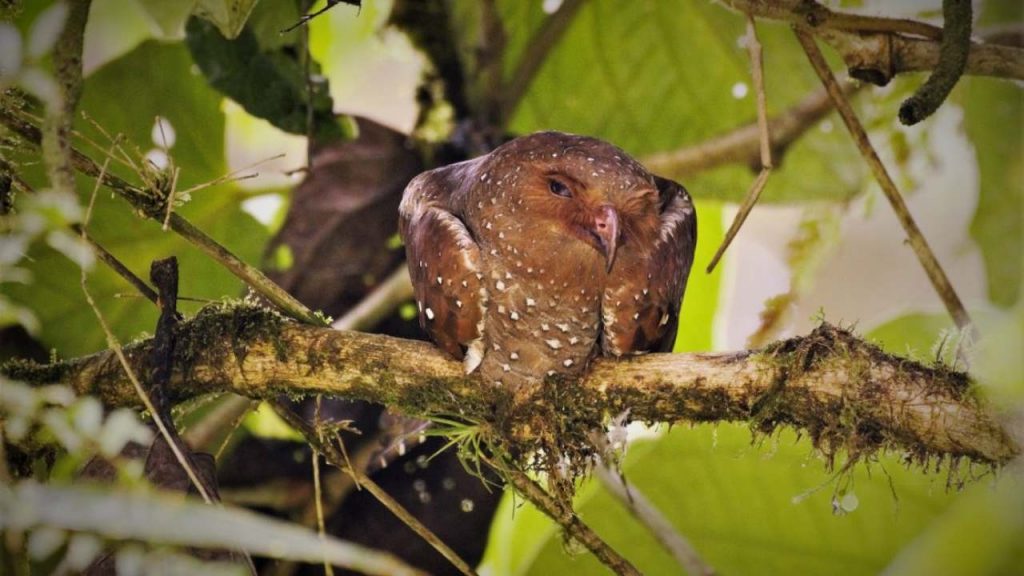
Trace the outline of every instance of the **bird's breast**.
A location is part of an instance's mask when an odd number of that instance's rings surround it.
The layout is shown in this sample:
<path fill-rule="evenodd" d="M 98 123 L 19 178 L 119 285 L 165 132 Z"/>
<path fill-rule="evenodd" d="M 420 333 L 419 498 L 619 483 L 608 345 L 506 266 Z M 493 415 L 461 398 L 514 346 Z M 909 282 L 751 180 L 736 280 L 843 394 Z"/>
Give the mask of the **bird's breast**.
<path fill-rule="evenodd" d="M 485 285 L 488 295 L 484 326 L 485 349 L 481 372 L 486 380 L 512 386 L 541 381 L 549 374 L 576 374 L 582 371 L 596 352 L 600 323 L 601 300 L 606 272 L 601 260 L 587 247 L 579 254 L 570 247 L 553 247 L 534 253 L 512 252 L 510 245 L 508 250 L 492 249 L 485 251 Z"/>

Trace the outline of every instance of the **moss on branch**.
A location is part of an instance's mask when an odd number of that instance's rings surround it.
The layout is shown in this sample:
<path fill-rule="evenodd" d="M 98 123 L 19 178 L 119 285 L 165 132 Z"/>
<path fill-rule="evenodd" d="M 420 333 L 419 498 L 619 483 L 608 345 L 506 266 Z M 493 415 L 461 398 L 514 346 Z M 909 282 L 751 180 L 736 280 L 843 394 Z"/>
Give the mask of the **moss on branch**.
<path fill-rule="evenodd" d="M 364 333 L 344 332 L 298 324 L 259 307 L 223 304 L 206 308 L 192 320 L 180 324 L 172 389 L 177 401 L 212 392 L 230 391 L 255 398 L 317 394 L 379 402 L 405 414 L 422 417 L 443 416 L 486 424 L 491 431 L 523 448 L 553 441 L 585 449 L 587 436 L 609 417 L 628 412 L 629 419 L 650 422 L 748 421 L 757 432 L 768 433 L 783 425 L 805 432 L 825 455 L 832 457 L 841 450 L 856 459 L 886 448 L 901 451 L 917 462 L 948 458 L 1000 465 L 1019 455 L 1021 449 L 977 396 L 967 375 L 941 366 L 928 366 L 886 353 L 845 330 L 824 323 L 808 335 L 778 342 L 760 350 L 710 354 L 651 354 L 623 360 L 596 359 L 589 374 L 580 381 L 550 380 L 513 401 L 500 389 L 485 385 L 429 344 Z M 93 394 L 111 406 L 136 406 L 138 399 L 112 352 L 106 351 L 89 356 L 48 365 L 10 363 L 2 371 L 9 377 L 40 384 L 64 383 L 82 394 Z M 130 363 L 141 366 L 151 342 L 145 341 L 124 348 Z"/>

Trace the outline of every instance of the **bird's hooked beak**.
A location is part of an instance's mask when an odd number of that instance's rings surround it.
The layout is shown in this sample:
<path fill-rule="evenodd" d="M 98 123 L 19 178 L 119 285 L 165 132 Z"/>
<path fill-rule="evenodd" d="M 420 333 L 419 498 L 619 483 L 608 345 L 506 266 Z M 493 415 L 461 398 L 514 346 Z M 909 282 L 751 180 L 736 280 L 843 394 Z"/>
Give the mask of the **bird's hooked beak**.
<path fill-rule="evenodd" d="M 610 272 L 614 262 L 620 233 L 619 224 L 619 217 L 617 211 L 610 205 L 605 204 L 599 207 L 594 220 L 594 225 L 593 232 L 597 238 L 600 249 L 606 259 L 607 271 Z"/>

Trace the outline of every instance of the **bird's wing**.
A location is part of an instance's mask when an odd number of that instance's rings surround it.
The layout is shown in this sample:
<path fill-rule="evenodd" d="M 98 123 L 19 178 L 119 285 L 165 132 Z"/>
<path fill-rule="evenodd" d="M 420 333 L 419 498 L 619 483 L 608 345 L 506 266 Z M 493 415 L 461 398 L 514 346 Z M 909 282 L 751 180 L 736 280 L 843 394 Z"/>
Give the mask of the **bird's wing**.
<path fill-rule="evenodd" d="M 661 201 L 659 236 L 649 251 L 631 251 L 631 256 L 617 262 L 602 299 L 602 353 L 615 356 L 653 351 L 670 352 L 676 339 L 680 307 L 693 260 L 696 243 L 696 214 L 690 196 L 682 186 L 668 179 L 655 177 Z"/>
<path fill-rule="evenodd" d="M 467 371 L 472 371 L 479 362 L 481 353 L 472 344 L 479 340 L 486 296 L 481 283 L 479 247 L 457 214 L 457 197 L 467 166 L 457 164 L 423 173 L 415 178 L 406 188 L 400 208 L 400 233 L 405 243 L 407 258 L 421 325 L 437 345 L 455 357 L 466 361 Z M 465 354 L 465 347 L 470 347 L 470 355 Z"/>

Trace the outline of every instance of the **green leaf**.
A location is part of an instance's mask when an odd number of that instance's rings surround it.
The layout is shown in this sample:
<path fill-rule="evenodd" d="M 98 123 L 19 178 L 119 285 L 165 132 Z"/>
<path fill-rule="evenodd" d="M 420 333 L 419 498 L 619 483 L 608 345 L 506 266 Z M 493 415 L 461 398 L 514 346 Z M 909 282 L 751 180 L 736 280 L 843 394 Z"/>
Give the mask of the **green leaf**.
<path fill-rule="evenodd" d="M 163 117 L 173 128 L 177 136 L 169 152 L 181 170 L 177 189 L 183 190 L 227 174 L 224 146 L 224 125 L 220 95 L 196 80 L 186 48 L 149 41 L 92 74 L 86 81 L 80 108 L 111 134 L 123 133 L 127 138 L 126 150 L 143 152 L 159 148 L 153 133 L 155 117 Z M 135 216 L 126 202 L 101 189 L 93 213 L 90 234 L 137 275 L 147 280 L 151 261 L 173 255 L 179 258 L 181 296 L 214 299 L 242 293 L 242 284 L 234 276 L 172 232 L 163 232 L 158 223 Z M 42 342 L 71 357 L 106 348 L 105 338 L 79 287 L 79 267 L 49 247 L 37 242 L 24 265 L 31 271 L 34 281 L 26 285 L 4 285 L 4 291 L 15 303 L 27 306 L 40 318 Z M 240 209 L 241 196 L 236 185 L 228 183 L 192 193 L 193 200 L 178 211 L 247 262 L 258 262 L 267 237 L 266 229 Z M 136 295 L 133 288 L 105 266 L 97 265 L 89 278 L 89 289 L 118 338 L 124 341 L 154 329 L 158 313 L 152 303 Z M 102 147 L 85 146 L 87 153 L 101 162 L 109 144 L 89 122 L 79 120 L 78 128 Z M 91 179 L 79 178 L 78 187 L 83 205 L 87 203 L 94 185 Z M 138 180 L 132 171 L 114 162 L 109 169 L 133 181 Z M 45 182 L 40 172 L 24 174 L 39 186 Z M 198 304 L 180 301 L 182 311 L 196 311 Z"/>
<path fill-rule="evenodd" d="M 307 84 L 305 71 L 298 58 L 295 44 L 280 44 L 279 33 L 264 29 L 265 34 L 271 36 L 265 46 L 252 27 L 245 28 L 234 40 L 225 39 L 209 22 L 193 17 L 186 26 L 186 42 L 196 63 L 212 86 L 237 102 L 253 115 L 267 120 L 284 131 L 303 135 L 307 133 Z M 320 141 L 345 138 L 349 135 L 347 127 L 334 116 L 333 103 L 326 80 L 320 78 L 312 83 L 312 101 L 315 138 Z M 311 74 L 319 74 L 319 66 L 310 66 Z"/>
<path fill-rule="evenodd" d="M 225 38 L 233 39 L 239 36 L 257 3 L 257 0 L 198 0 L 195 9 L 195 14 L 213 23 Z M 278 0 L 273 4 L 281 4 L 285 3 Z"/>
<path fill-rule="evenodd" d="M 834 485 L 807 441 L 798 441 L 791 431 L 752 446 L 746 426 L 731 425 L 703 425 L 687 429 L 677 427 L 660 439 L 631 447 L 626 459 L 626 477 L 687 537 L 706 561 L 722 574 L 861 574 L 877 572 L 957 498 L 944 490 L 945 476 L 908 470 L 893 456 L 884 456 L 868 470 L 859 464 L 846 494 L 853 494 L 859 505 L 840 517 L 832 513 Z M 680 574 L 680 568 L 624 508 L 604 491 L 584 488 L 576 506 L 583 520 L 646 574 Z M 590 553 L 570 558 L 556 529 L 551 531 L 536 558 L 508 574 L 605 574 L 605 570 Z M 526 505 L 515 512 L 515 522 L 524 517 L 522 529 L 536 533 L 544 532 Z M 517 538 L 518 534 L 503 533 L 506 538 Z"/>
<path fill-rule="evenodd" d="M 1019 573 L 1024 563 L 1024 478 L 1017 467 L 998 480 L 994 487 L 985 482 L 973 486 L 965 493 L 943 514 L 934 520 L 922 534 L 903 550 L 881 574 L 888 576 L 921 576 L 939 574 L 950 576 L 992 576 Z"/>
<path fill-rule="evenodd" d="M 746 50 L 738 43 L 745 32 L 744 17 L 704 0 L 658 0 L 626 3 L 597 0 L 583 6 L 559 43 L 553 48 L 512 118 L 510 127 L 518 134 L 550 128 L 607 138 L 637 157 L 698 144 L 706 139 L 756 121 L 754 93 Z M 846 198 L 860 190 L 864 169 L 859 162 L 835 163 L 834 158 L 857 156 L 848 134 L 837 125 L 827 131 L 815 127 L 780 159 L 761 201 L 791 201 L 811 198 L 824 200 Z M 788 26 L 760 23 L 757 29 L 764 48 L 766 87 L 769 113 L 781 112 L 821 87 Z M 546 17 L 539 3 L 508 0 L 499 4 L 508 36 L 505 71 L 510 76 Z M 684 181 L 695 197 L 736 200 L 744 196 L 755 175 L 749 167 L 733 165 L 703 173 Z"/>
<path fill-rule="evenodd" d="M 184 25 L 196 6 L 198 0 L 136 0 L 147 15 L 157 26 L 164 37 L 178 37 L 183 33 Z"/>
<path fill-rule="evenodd" d="M 370 574 L 415 574 L 409 567 L 392 556 L 345 541 L 329 537 L 321 538 L 317 533 L 290 523 L 261 516 L 243 509 L 215 506 L 156 492 L 112 490 L 82 486 L 46 486 L 31 482 L 23 482 L 12 487 L 0 486 L 0 524 L 7 528 L 21 529 L 42 526 L 91 533 L 118 540 L 135 540 L 173 545 L 246 550 L 259 556 L 320 564 L 324 562 Z"/>
<path fill-rule="evenodd" d="M 964 126 L 968 136 L 974 145 L 980 174 L 980 196 L 970 232 L 981 248 L 985 264 L 989 296 L 993 303 L 1008 308 L 1017 300 L 1024 274 L 1024 140 L 1018 136 L 1008 136 L 1007 128 L 1024 126 L 1024 92 L 1019 85 L 1001 80 L 978 78 L 962 79 L 963 101 L 965 113 Z"/>
<path fill-rule="evenodd" d="M 951 345 L 942 343 L 940 339 L 944 333 L 956 329 L 949 314 L 935 314 L 913 313 L 891 319 L 876 327 L 866 334 L 867 338 L 889 352 L 925 362 L 935 361 L 937 348 Z"/>

